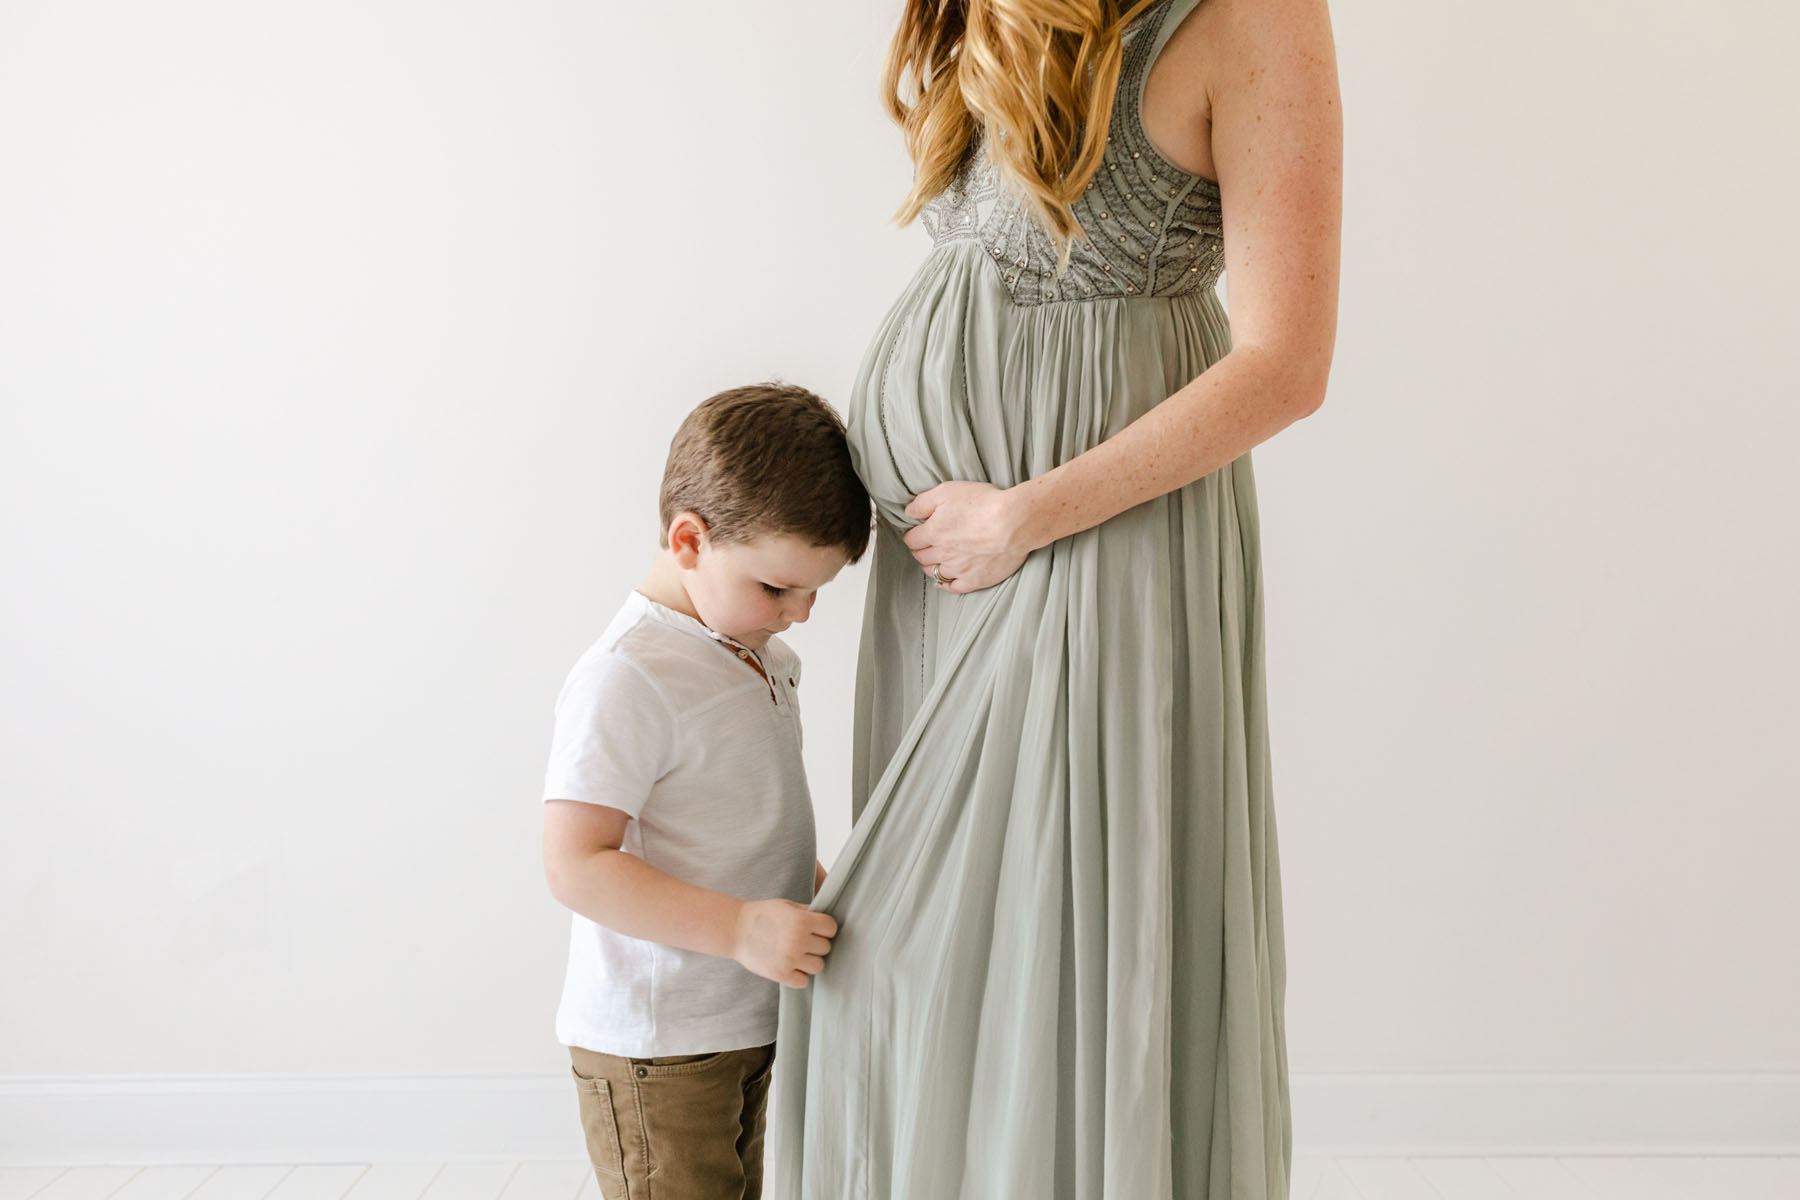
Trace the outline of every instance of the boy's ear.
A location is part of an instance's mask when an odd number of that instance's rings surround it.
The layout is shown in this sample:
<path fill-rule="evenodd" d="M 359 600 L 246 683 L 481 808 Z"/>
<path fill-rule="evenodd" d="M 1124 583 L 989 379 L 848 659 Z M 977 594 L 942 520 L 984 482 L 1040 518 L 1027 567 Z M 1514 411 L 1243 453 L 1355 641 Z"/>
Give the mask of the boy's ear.
<path fill-rule="evenodd" d="M 680 567 L 684 569 L 693 569 L 697 562 L 700 549 L 707 544 L 707 527 L 704 520 L 697 514 L 685 511 L 678 514 L 671 522 L 668 535 L 669 547 Z"/>

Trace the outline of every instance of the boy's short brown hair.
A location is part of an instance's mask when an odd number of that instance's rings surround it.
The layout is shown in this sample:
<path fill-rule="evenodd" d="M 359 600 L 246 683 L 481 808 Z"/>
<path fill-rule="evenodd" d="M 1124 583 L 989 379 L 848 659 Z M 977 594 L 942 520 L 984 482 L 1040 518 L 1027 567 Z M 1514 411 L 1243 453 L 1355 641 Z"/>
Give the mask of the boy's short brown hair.
<path fill-rule="evenodd" d="M 869 541 L 872 513 L 870 498 L 853 467 L 843 421 L 822 398 L 803 388 L 774 381 L 726 390 L 703 401 L 684 420 L 672 440 L 661 487 L 659 545 L 666 547 L 668 526 L 678 513 L 691 510 L 705 521 L 713 543 L 744 543 L 764 535 L 790 535 L 807 539 L 812 545 L 840 547 L 853 564 L 863 555 Z"/>

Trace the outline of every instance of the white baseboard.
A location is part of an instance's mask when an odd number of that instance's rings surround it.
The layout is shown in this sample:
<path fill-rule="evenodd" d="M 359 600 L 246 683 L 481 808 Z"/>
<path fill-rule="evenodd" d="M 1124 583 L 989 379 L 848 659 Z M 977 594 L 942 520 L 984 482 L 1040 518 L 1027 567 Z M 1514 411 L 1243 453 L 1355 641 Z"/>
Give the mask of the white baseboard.
<path fill-rule="evenodd" d="M 572 1088 L 566 1075 L 539 1076 L 330 1076 L 0 1077 L 0 1164 L 176 1163 L 571 1160 L 584 1156 Z M 1800 1154 L 1800 1073 L 1385 1074 L 1296 1074 L 1291 1084 L 1297 1157 L 1463 1155 Z"/>
<path fill-rule="evenodd" d="M 1356 1073 L 1295 1075 L 1291 1083 L 1296 1154 L 1336 1157 L 1386 1156 L 1787 1155 L 1800 1154 L 1800 1072 L 1716 1073 L 1634 1072 L 1588 1073 L 1494 1073 L 1360 1074 Z"/>
<path fill-rule="evenodd" d="M 236 1076 L 0 1077 L 0 1164 L 412 1162 L 518 1161 L 585 1157 L 572 1082 L 566 1074 L 537 1076 Z"/>

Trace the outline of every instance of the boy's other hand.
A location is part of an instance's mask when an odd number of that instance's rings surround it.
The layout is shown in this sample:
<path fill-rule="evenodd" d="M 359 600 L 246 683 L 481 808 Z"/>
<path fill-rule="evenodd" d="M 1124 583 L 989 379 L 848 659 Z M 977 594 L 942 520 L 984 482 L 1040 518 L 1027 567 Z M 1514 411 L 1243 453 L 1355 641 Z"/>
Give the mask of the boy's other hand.
<path fill-rule="evenodd" d="M 740 911 L 736 925 L 733 958 L 754 973 L 788 987 L 801 988 L 822 969 L 838 926 L 832 917 L 785 899 L 775 899 L 746 902 Z"/>

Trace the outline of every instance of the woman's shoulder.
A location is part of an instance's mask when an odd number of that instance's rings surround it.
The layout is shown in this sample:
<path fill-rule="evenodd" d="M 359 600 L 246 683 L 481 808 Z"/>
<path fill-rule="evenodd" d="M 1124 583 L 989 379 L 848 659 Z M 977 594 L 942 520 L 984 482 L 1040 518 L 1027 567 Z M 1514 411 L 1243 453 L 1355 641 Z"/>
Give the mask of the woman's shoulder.
<path fill-rule="evenodd" d="M 1166 24 L 1159 32 L 1167 41 L 1153 63 L 1153 88 L 1164 79 L 1176 80 L 1200 107 L 1200 119 L 1209 122 L 1220 97 L 1255 90 L 1271 75 L 1288 75 L 1323 69 L 1336 71 L 1327 0 L 1170 0 Z"/>
<path fill-rule="evenodd" d="M 1270 49 L 1284 44 L 1302 45 L 1330 26 L 1327 0 L 1171 0 L 1169 27 L 1162 31 L 1169 39 L 1166 53 L 1190 59 L 1195 69 L 1221 82 L 1228 82 L 1237 68 L 1263 69 Z"/>

